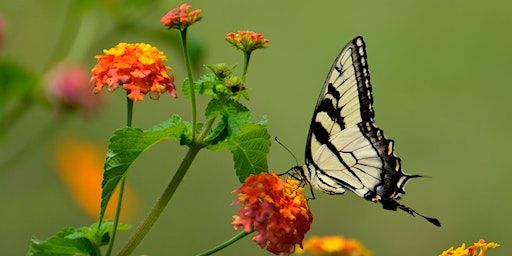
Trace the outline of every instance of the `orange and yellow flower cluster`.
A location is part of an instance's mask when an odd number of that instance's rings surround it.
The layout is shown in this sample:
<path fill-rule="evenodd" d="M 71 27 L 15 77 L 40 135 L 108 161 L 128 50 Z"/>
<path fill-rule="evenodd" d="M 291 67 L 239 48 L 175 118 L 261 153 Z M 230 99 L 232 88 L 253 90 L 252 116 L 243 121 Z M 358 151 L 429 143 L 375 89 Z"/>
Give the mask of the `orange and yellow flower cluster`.
<path fill-rule="evenodd" d="M 202 18 L 200 15 L 201 11 L 200 9 L 192 11 L 190 11 L 191 5 L 185 3 L 180 6 L 171 10 L 165 15 L 161 18 L 160 22 L 165 26 L 171 29 L 175 28 L 179 30 L 183 30 L 188 27 Z"/>
<path fill-rule="evenodd" d="M 262 173 L 257 175 L 252 175 L 246 179 L 243 185 L 235 191 L 238 195 L 233 204 L 241 204 L 241 208 L 238 216 L 234 216 L 233 225 L 236 230 L 242 226 L 245 232 L 250 232 L 254 231 L 256 233 L 252 239 L 263 248 L 275 254 L 284 253 L 290 253 L 294 251 L 297 245 L 301 246 L 304 238 L 304 234 L 309 230 L 313 217 L 308 206 L 306 197 L 302 194 L 303 190 L 300 186 L 300 182 L 289 178 L 283 181 L 275 174 Z"/>
<path fill-rule="evenodd" d="M 139 101 L 143 100 L 145 94 L 149 93 L 151 98 L 155 99 L 159 99 L 159 94 L 167 91 L 174 97 L 176 97 L 176 91 L 174 83 L 174 77 L 167 72 L 172 69 L 164 64 L 167 58 L 163 53 L 156 48 L 148 44 L 142 43 L 128 44 L 130 43 L 120 43 L 112 48 L 104 51 L 104 54 L 96 56 L 97 64 L 92 70 L 92 75 L 91 82 L 95 85 L 94 92 L 99 93 L 104 86 L 108 86 L 109 91 L 113 91 L 121 84 L 128 94 L 128 98 L 134 101 Z"/>
<path fill-rule="evenodd" d="M 245 52 L 251 52 L 257 49 L 263 48 L 269 43 L 269 39 L 266 39 L 263 34 L 250 31 L 246 30 L 242 30 L 235 33 L 231 32 L 227 34 L 226 39 L 228 42 L 237 48 Z"/>
<path fill-rule="evenodd" d="M 369 250 L 362 246 L 361 243 L 356 240 L 349 239 L 339 236 L 326 236 L 322 237 L 312 237 L 308 239 L 304 242 L 304 246 L 303 250 L 299 250 L 299 254 L 306 252 L 313 256 L 371 256 L 372 254 Z"/>
<path fill-rule="evenodd" d="M 440 254 L 439 256 L 485 256 L 488 248 L 496 248 L 500 246 L 498 243 L 492 242 L 486 243 L 484 239 L 480 239 L 479 241 L 473 244 L 473 245 L 466 248 L 465 244 L 462 244 L 460 247 L 456 248 L 452 247 L 445 251 Z"/>

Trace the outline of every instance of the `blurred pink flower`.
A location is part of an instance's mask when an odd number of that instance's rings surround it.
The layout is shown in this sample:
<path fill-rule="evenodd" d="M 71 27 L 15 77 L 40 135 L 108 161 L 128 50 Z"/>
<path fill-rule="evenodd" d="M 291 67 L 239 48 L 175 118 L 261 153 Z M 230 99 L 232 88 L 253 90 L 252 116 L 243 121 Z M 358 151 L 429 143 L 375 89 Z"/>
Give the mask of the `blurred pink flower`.
<path fill-rule="evenodd" d="M 60 107 L 76 110 L 85 115 L 90 115 L 96 113 L 102 102 L 102 98 L 101 95 L 95 95 L 89 84 L 89 72 L 87 68 L 81 65 L 73 64 L 60 64 L 47 73 L 45 81 L 46 82 L 45 87 L 47 94 L 51 101 L 55 103 Z"/>
<path fill-rule="evenodd" d="M 6 22 L 2 14 L 0 12 L 0 48 L 2 48 L 4 42 L 6 30 Z"/>

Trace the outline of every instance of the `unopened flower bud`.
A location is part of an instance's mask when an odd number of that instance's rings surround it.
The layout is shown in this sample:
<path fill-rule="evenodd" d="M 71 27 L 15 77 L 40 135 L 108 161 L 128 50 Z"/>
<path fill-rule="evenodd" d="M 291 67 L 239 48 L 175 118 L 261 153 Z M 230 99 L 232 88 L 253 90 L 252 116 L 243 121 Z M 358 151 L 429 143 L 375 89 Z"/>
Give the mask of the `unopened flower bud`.
<path fill-rule="evenodd" d="M 214 64 L 206 66 L 220 79 L 223 79 L 231 75 L 232 74 L 232 70 L 231 69 L 227 64 L 223 63 L 218 63 L 220 64 Z"/>
<path fill-rule="evenodd" d="M 225 84 L 233 93 L 240 91 L 240 90 L 243 86 L 244 81 L 243 80 L 240 76 L 231 76 L 225 79 Z"/>

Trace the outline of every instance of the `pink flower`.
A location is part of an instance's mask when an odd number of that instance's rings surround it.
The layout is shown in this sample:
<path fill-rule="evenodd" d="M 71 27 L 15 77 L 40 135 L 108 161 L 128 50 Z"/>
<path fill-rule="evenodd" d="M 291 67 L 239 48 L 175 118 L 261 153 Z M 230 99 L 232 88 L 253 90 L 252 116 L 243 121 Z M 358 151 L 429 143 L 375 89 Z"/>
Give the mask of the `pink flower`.
<path fill-rule="evenodd" d="M 302 193 L 303 189 L 300 185 L 300 182 L 289 178 L 283 181 L 275 174 L 262 173 L 257 175 L 252 175 L 245 180 L 243 185 L 235 191 L 238 195 L 233 204 L 241 204 L 239 215 L 234 217 L 232 225 L 236 229 L 243 227 L 245 232 L 256 232 L 252 239 L 261 247 L 277 255 L 281 253 L 289 254 L 294 252 L 296 245 L 302 246 L 302 242 L 305 234 L 310 228 L 313 217 L 307 203 L 307 199 Z"/>
<path fill-rule="evenodd" d="M 2 14 L 0 14 L 0 48 L 2 47 L 4 42 L 6 30 L 6 23 L 4 18 Z"/>
<path fill-rule="evenodd" d="M 200 15 L 202 11 L 200 9 L 192 11 L 190 11 L 191 5 L 185 3 L 180 6 L 173 9 L 163 16 L 160 21 L 163 25 L 171 29 L 175 28 L 179 30 L 183 30 L 194 23 L 203 18 Z"/>
<path fill-rule="evenodd" d="M 81 65 L 60 64 L 46 74 L 46 91 L 50 100 L 63 107 L 77 110 L 83 114 L 88 115 L 95 113 L 99 108 L 102 102 L 102 98 L 98 95 L 94 95 L 93 91 L 90 87 L 89 82 L 88 72 L 87 68 Z"/>

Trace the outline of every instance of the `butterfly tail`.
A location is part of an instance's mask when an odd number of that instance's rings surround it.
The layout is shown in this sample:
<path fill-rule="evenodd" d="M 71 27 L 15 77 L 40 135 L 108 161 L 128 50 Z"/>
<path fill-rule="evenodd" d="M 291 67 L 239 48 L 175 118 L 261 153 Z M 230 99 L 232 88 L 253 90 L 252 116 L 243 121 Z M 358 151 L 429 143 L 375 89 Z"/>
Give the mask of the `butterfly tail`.
<path fill-rule="evenodd" d="M 429 222 L 436 226 L 441 227 L 441 224 L 439 220 L 435 218 L 429 217 L 419 213 L 412 209 L 404 205 L 400 204 L 397 203 L 397 207 L 402 210 L 412 215 L 413 216 L 417 215 L 423 218 Z"/>

